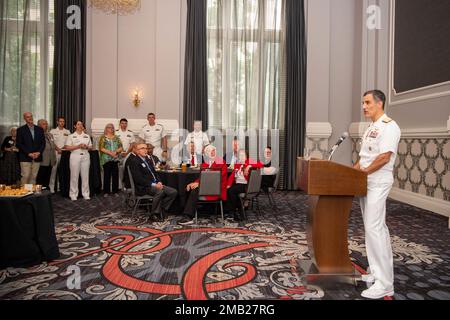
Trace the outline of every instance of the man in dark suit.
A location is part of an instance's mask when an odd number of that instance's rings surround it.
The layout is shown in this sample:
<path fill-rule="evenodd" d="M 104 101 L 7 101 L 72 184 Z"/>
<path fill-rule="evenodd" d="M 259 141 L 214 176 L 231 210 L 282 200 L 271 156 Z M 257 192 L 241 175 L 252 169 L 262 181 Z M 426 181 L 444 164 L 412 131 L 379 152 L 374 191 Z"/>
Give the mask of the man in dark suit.
<path fill-rule="evenodd" d="M 45 149 L 46 141 L 44 131 L 41 127 L 35 126 L 32 113 L 26 112 L 23 116 L 26 124 L 17 130 L 17 140 L 16 145 L 19 150 L 19 160 L 21 167 L 21 172 L 22 178 L 21 182 L 23 185 L 28 184 L 36 184 L 36 180 L 42 160 L 42 155 Z"/>
<path fill-rule="evenodd" d="M 152 216 L 156 217 L 167 212 L 176 198 L 178 194 L 177 190 L 163 185 L 160 180 L 156 171 L 153 165 L 148 158 L 147 148 L 147 144 L 140 144 L 136 146 L 136 157 L 131 160 L 130 164 L 130 168 L 134 182 L 137 195 L 140 196 L 149 195 L 153 196 Z"/>

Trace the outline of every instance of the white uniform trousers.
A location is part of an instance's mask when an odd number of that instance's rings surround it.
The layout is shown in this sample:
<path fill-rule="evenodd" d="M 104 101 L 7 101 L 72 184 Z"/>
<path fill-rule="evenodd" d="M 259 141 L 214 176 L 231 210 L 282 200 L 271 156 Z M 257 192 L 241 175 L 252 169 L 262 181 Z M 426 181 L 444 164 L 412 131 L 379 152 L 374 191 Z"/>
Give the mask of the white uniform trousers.
<path fill-rule="evenodd" d="M 55 185 L 57 173 L 61 159 L 61 153 L 60 155 L 57 151 L 56 153 L 56 162 L 55 166 L 53 166 L 50 179 L 50 190 L 53 194 L 55 191 Z M 57 190 L 58 192 L 60 187 L 59 184 L 59 180 L 58 183 L 58 190 Z"/>
<path fill-rule="evenodd" d="M 88 199 L 90 196 L 89 179 L 90 161 L 90 156 L 88 152 L 81 154 L 72 153 L 70 157 L 70 172 L 71 170 L 70 179 L 70 199 L 77 199 L 79 194 L 79 178 L 81 173 L 82 185 L 82 194 L 85 199 Z"/>
<path fill-rule="evenodd" d="M 360 199 L 360 203 L 364 222 L 365 230 L 366 249 L 370 270 L 375 279 L 380 282 L 386 290 L 393 290 L 394 280 L 393 257 L 390 234 L 386 222 L 386 201 L 392 187 L 393 183 L 389 182 L 382 183 L 378 182 L 371 182 L 369 177 L 368 188 L 368 193 L 366 197 Z"/>

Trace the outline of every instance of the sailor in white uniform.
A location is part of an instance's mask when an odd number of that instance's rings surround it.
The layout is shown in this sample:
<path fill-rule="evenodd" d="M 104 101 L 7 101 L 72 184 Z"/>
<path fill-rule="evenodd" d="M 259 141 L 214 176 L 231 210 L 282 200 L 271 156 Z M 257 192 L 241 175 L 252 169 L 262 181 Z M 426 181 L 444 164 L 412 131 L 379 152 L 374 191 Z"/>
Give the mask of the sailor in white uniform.
<path fill-rule="evenodd" d="M 55 185 L 57 173 L 61 158 L 62 152 L 66 144 L 66 141 L 70 134 L 69 130 L 65 129 L 65 120 L 62 116 L 58 120 L 58 127 L 50 131 L 50 133 L 53 137 L 55 143 L 56 149 L 56 157 L 57 161 L 55 165 L 52 169 L 50 181 L 50 189 L 51 193 L 55 193 Z M 59 182 L 58 187 L 59 189 Z"/>
<path fill-rule="evenodd" d="M 148 116 L 149 125 L 148 123 L 142 130 L 139 136 L 140 138 L 144 139 L 146 144 L 150 144 L 154 146 L 154 155 L 161 159 L 162 152 L 167 150 L 167 136 L 163 126 L 156 123 L 156 118 L 155 114 L 151 113 Z"/>
<path fill-rule="evenodd" d="M 363 107 L 365 116 L 371 119 L 372 123 L 363 136 L 362 146 L 360 154 L 360 160 L 354 167 L 368 173 L 368 189 L 367 196 L 361 199 L 360 203 L 365 227 L 366 247 L 370 271 L 374 284 L 362 293 L 363 297 L 371 299 L 380 299 L 384 297 L 394 295 L 394 278 L 393 257 L 390 234 L 386 222 L 386 201 L 394 182 L 393 172 L 401 136 L 401 131 L 397 123 L 388 117 L 384 112 L 386 97 L 383 92 L 376 90 L 367 92 L 364 96 Z"/>
<path fill-rule="evenodd" d="M 70 178 L 70 197 L 72 201 L 76 201 L 78 197 L 79 191 L 78 187 L 79 185 L 79 177 L 81 173 L 82 185 L 82 195 L 85 200 L 90 200 L 89 176 L 90 164 L 90 158 L 89 151 L 92 150 L 92 142 L 90 136 L 84 132 L 84 122 L 78 121 L 75 126 L 76 131 L 67 138 L 65 149 L 71 151 L 70 162 L 70 169 L 71 173 Z"/>
<path fill-rule="evenodd" d="M 194 126 L 194 131 L 190 133 L 189 133 L 185 141 L 185 147 L 186 145 L 188 152 L 190 149 L 190 144 L 193 143 L 195 144 L 195 153 L 199 154 L 203 154 L 203 148 L 209 145 L 210 141 L 208 135 L 204 132 L 202 130 L 202 122 L 200 121 L 195 121 Z"/>
<path fill-rule="evenodd" d="M 119 128 L 115 133 L 120 139 L 122 143 L 123 149 L 121 160 L 119 164 L 119 189 L 122 189 L 122 183 L 124 172 L 124 165 L 129 155 L 132 151 L 135 141 L 135 137 L 133 131 L 128 130 L 128 119 L 121 119 Z"/>

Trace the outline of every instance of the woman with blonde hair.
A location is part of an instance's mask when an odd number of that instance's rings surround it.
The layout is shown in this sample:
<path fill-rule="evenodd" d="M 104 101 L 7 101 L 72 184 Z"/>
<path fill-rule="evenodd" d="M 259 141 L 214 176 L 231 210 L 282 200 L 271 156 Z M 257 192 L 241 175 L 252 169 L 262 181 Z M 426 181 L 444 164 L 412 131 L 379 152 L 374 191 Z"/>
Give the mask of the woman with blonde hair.
<path fill-rule="evenodd" d="M 121 155 L 123 151 L 122 143 L 120 139 L 115 133 L 115 129 L 114 125 L 110 123 L 106 125 L 103 136 L 99 139 L 100 162 L 103 168 L 104 172 L 104 181 L 103 185 L 104 195 L 106 197 L 111 194 L 114 194 L 116 197 L 119 190 L 119 163 L 121 159 Z"/>

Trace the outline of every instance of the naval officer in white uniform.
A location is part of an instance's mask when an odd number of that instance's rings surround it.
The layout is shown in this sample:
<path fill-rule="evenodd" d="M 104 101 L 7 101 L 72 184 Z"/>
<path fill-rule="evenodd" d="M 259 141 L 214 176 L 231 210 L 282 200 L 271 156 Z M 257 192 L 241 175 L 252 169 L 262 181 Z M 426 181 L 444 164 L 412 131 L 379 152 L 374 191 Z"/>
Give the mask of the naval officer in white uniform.
<path fill-rule="evenodd" d="M 78 187 L 79 185 L 79 177 L 81 173 L 82 185 L 82 195 L 85 200 L 90 200 L 89 176 L 90 166 L 90 158 L 89 151 L 92 150 L 92 142 L 90 136 L 84 132 L 85 128 L 82 121 L 77 121 L 75 125 L 75 132 L 68 137 L 65 148 L 66 150 L 71 151 L 70 162 L 70 169 L 71 173 L 70 178 L 70 197 L 72 201 L 76 201 L 78 197 L 79 191 Z"/>
<path fill-rule="evenodd" d="M 154 113 L 150 113 L 147 118 L 149 123 L 143 128 L 139 136 L 141 139 L 145 140 L 145 144 L 150 144 L 154 146 L 154 155 L 161 159 L 162 152 L 167 150 L 167 136 L 163 126 L 156 123 L 156 116 Z"/>
<path fill-rule="evenodd" d="M 365 227 L 366 247 L 370 270 L 374 283 L 370 288 L 362 293 L 363 297 L 370 299 L 380 299 L 384 297 L 394 295 L 394 277 L 393 256 L 389 231 L 386 222 L 386 201 L 394 182 L 393 171 L 397 155 L 398 147 L 401 136 L 401 131 L 397 123 L 388 117 L 384 111 L 386 100 L 385 94 L 378 90 L 368 91 L 364 96 L 363 103 L 364 115 L 373 122 L 363 136 L 360 160 L 354 167 L 368 173 L 368 191 L 367 196 L 361 199 L 360 203 Z"/>
<path fill-rule="evenodd" d="M 202 129 L 202 122 L 200 121 L 195 121 L 194 124 L 194 131 L 188 134 L 188 135 L 185 141 L 185 147 L 186 145 L 188 152 L 190 149 L 190 144 L 194 142 L 195 148 L 195 153 L 199 154 L 203 154 L 203 149 L 210 144 L 210 141 L 208 136 L 207 133 L 203 132 Z"/>
<path fill-rule="evenodd" d="M 121 155 L 121 160 L 119 164 L 119 189 L 122 189 L 122 182 L 124 174 L 124 165 L 129 155 L 132 151 L 135 141 L 135 137 L 133 131 L 128 130 L 128 120 L 124 118 L 120 120 L 119 127 L 115 134 L 119 137 L 122 143 L 123 148 L 123 152 Z"/>
<path fill-rule="evenodd" d="M 56 149 L 56 157 L 57 161 L 55 165 L 52 169 L 50 181 L 50 189 L 51 193 L 55 193 L 55 183 L 57 175 L 58 168 L 60 163 L 62 152 L 66 144 L 66 141 L 70 134 L 70 131 L 65 128 L 65 117 L 58 117 L 58 127 L 50 131 L 50 133 L 53 137 L 55 143 Z M 59 182 L 58 184 L 58 190 L 59 188 Z"/>

